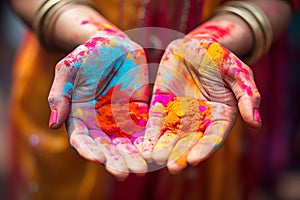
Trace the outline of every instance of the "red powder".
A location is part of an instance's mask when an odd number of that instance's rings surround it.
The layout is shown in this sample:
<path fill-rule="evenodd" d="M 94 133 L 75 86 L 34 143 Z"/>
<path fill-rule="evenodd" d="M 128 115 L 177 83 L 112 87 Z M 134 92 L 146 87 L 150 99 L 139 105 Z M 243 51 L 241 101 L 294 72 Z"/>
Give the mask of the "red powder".
<path fill-rule="evenodd" d="M 148 118 L 148 110 L 146 105 L 140 105 L 134 102 L 125 103 L 125 99 L 130 99 L 119 88 L 115 87 L 110 89 L 106 95 L 98 98 L 95 107 L 98 112 L 97 115 L 97 121 L 102 130 L 111 137 L 129 137 L 134 134 L 141 131 L 145 128 Z M 203 132 L 209 124 L 210 122 L 212 107 L 203 101 L 189 97 L 173 97 L 168 99 L 168 103 L 164 105 L 167 110 L 167 115 L 163 126 L 161 130 L 162 133 L 168 130 L 183 136 L 192 132 Z M 119 98 L 123 97 L 124 99 L 117 99 L 124 104 L 111 104 L 112 92 L 113 92 L 115 96 Z"/>
<path fill-rule="evenodd" d="M 134 102 L 126 103 L 125 100 L 129 100 L 128 95 L 123 92 L 117 87 L 114 87 L 109 90 L 107 94 L 102 97 L 98 97 L 95 107 L 98 112 L 97 115 L 97 121 L 102 130 L 107 134 L 112 137 L 129 137 L 134 134 L 141 131 L 145 128 L 148 117 L 148 110 L 146 105 L 140 105 Z M 124 103 L 120 104 L 111 104 L 112 92 L 114 96 L 119 98 L 123 97 L 125 99 L 118 99 L 120 102 L 124 101 Z"/>

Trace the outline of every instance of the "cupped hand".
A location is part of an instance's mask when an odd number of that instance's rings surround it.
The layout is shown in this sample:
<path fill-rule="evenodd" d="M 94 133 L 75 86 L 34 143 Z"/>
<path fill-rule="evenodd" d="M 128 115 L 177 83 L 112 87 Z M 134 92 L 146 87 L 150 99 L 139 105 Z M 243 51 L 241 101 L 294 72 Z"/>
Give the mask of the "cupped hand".
<path fill-rule="evenodd" d="M 146 129 L 143 145 L 143 156 L 148 160 L 153 160 L 160 164 L 166 164 L 170 172 L 175 173 L 180 171 L 185 168 L 188 164 L 195 165 L 206 159 L 221 146 L 234 124 L 238 110 L 239 110 L 245 122 L 253 126 L 261 126 L 261 121 L 259 113 L 260 96 L 253 79 L 253 75 L 251 69 L 232 53 L 213 40 L 189 37 L 185 37 L 174 41 L 168 46 L 161 61 L 155 83 L 149 113 L 149 118 Z"/>
<path fill-rule="evenodd" d="M 71 145 L 75 148 L 82 157 L 95 162 L 105 164 L 107 170 L 119 179 L 123 179 L 127 177 L 130 172 L 144 174 L 147 170 L 147 166 L 146 162 L 142 157 L 133 142 L 137 135 L 143 134 L 148 114 L 148 108 L 147 104 L 148 98 L 148 74 L 145 54 L 143 49 L 122 33 L 110 32 L 110 33 L 100 34 L 92 38 L 84 44 L 79 46 L 72 52 L 58 63 L 55 70 L 55 78 L 49 96 L 49 102 L 51 109 L 51 114 L 49 124 L 50 128 L 58 128 L 65 122 Z"/>

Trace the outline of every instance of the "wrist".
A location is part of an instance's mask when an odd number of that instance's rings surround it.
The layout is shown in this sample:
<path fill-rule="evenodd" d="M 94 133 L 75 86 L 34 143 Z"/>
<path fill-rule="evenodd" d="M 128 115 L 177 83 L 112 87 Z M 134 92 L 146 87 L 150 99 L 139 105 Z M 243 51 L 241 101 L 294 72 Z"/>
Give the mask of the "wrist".
<path fill-rule="evenodd" d="M 94 37 L 121 33 L 121 32 L 118 28 L 111 24 L 96 11 L 91 8 L 75 5 L 71 8 L 70 8 L 61 15 L 57 21 L 54 28 L 53 39 L 54 44 L 63 48 L 66 47 L 73 48 L 81 44 Z"/>
<path fill-rule="evenodd" d="M 226 14 L 218 15 L 212 18 L 208 21 L 204 23 L 186 36 L 190 37 L 214 41 L 219 43 L 226 48 L 238 56 L 242 57 L 246 55 L 251 51 L 253 44 L 253 39 L 250 28 L 238 17 L 234 15 Z"/>
<path fill-rule="evenodd" d="M 203 31 L 201 32 L 206 32 L 214 38 L 218 42 L 241 58 L 245 62 L 248 64 L 252 64 L 258 60 L 266 53 L 267 53 L 273 41 L 273 29 L 271 24 L 268 18 L 265 13 L 262 9 L 252 2 L 248 1 L 228 1 L 222 6 L 217 9 L 212 19 L 208 22 L 198 28 Z M 210 25 L 214 23 L 214 25 Z"/>
<path fill-rule="evenodd" d="M 247 34 L 251 33 L 252 39 L 252 46 L 251 51 L 247 55 L 242 57 L 242 60 L 248 64 L 252 64 L 261 58 L 265 54 L 268 52 L 271 45 L 273 41 L 273 29 L 269 20 L 262 9 L 252 2 L 248 1 L 229 1 L 215 11 L 215 16 L 219 15 L 223 15 L 225 14 L 238 17 L 241 21 L 236 25 L 247 25 L 248 29 Z M 243 48 L 248 47 L 243 43 L 247 41 L 243 40 L 238 51 L 242 51 Z M 243 38 L 243 35 L 237 35 L 240 39 Z M 236 54 L 240 56 L 242 54 Z"/>
<path fill-rule="evenodd" d="M 211 19 L 217 24 L 220 24 L 221 30 L 223 34 L 218 38 L 218 42 L 223 46 L 232 52 L 239 57 L 243 57 L 249 54 L 253 48 L 254 46 L 254 39 L 251 30 L 247 24 L 239 17 L 235 15 L 224 13 L 225 14 L 215 16 Z"/>
<path fill-rule="evenodd" d="M 35 20 L 39 23 L 34 23 L 35 27 L 35 31 L 42 44 L 47 48 L 51 50 L 63 50 L 68 51 L 85 42 L 91 38 L 97 36 L 108 34 L 114 34 L 122 32 L 118 28 L 109 23 L 106 19 L 102 17 L 94 7 L 87 1 L 73 0 L 65 0 L 59 1 L 53 0 L 51 1 L 47 1 L 46 6 L 41 7 L 41 11 L 36 13 L 37 20 Z"/>

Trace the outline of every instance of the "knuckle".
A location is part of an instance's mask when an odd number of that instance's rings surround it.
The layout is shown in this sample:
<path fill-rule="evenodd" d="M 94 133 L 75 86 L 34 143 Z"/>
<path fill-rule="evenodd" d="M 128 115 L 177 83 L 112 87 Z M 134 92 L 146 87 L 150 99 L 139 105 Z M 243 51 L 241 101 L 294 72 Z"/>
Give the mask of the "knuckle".
<path fill-rule="evenodd" d="M 49 96 L 48 99 L 48 103 L 51 108 L 55 103 L 56 101 L 56 98 L 53 96 Z"/>
<path fill-rule="evenodd" d="M 261 100 L 261 96 L 258 90 L 259 89 L 254 89 L 253 94 L 254 92 L 254 100 L 258 102 L 262 101 Z"/>

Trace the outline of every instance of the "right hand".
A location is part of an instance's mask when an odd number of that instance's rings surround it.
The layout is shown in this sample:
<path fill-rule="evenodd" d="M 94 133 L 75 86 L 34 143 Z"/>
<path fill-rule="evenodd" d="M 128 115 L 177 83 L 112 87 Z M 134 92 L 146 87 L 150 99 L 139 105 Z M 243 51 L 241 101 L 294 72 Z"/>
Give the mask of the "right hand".
<path fill-rule="evenodd" d="M 212 39 L 202 38 L 196 38 L 188 36 L 187 37 L 173 41 L 167 48 L 161 61 L 158 71 L 153 91 L 152 101 L 150 105 L 149 118 L 143 146 L 143 155 L 148 160 L 154 160 L 159 164 L 166 164 L 170 172 L 175 173 L 184 169 L 188 164 L 196 165 L 209 157 L 221 146 L 234 124 L 238 109 L 246 123 L 255 127 L 259 127 L 261 122 L 258 116 L 260 100 L 260 96 L 254 81 L 252 72 L 250 68 L 231 52 Z M 203 102 L 202 105 L 196 102 L 199 100 Z"/>
<path fill-rule="evenodd" d="M 138 149 L 133 143 L 136 134 L 143 134 L 143 130 L 147 119 L 148 109 L 147 103 L 148 99 L 148 72 L 146 58 L 144 50 L 125 35 L 116 31 L 110 30 L 111 31 L 102 32 L 77 48 L 58 63 L 56 67 L 54 81 L 49 96 L 49 101 L 51 112 L 49 126 L 52 128 L 59 128 L 65 121 L 71 145 L 77 150 L 80 155 L 86 159 L 99 163 L 105 164 L 107 170 L 119 179 L 123 179 L 127 177 L 130 171 L 134 173 L 142 174 L 147 171 L 147 166 L 146 162 L 139 153 Z"/>

